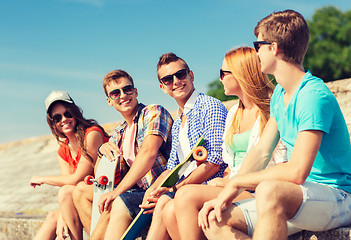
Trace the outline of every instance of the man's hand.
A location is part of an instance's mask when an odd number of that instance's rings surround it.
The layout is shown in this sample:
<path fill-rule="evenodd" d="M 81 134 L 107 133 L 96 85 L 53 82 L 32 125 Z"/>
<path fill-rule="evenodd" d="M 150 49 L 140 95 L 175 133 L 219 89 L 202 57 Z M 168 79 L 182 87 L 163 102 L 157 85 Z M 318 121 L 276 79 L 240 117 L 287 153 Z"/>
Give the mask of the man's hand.
<path fill-rule="evenodd" d="M 104 211 L 107 211 L 109 209 L 110 205 L 118 196 L 114 191 L 112 191 L 107 193 L 106 193 L 102 195 L 101 196 L 98 202 L 98 206 L 100 214 Z"/>
<path fill-rule="evenodd" d="M 209 213 L 214 210 L 214 216 L 212 213 L 213 219 L 209 219 L 211 220 L 215 220 L 215 219 L 219 222 L 223 221 L 222 220 L 222 211 L 223 211 L 228 208 L 236 196 L 238 196 L 240 192 L 239 188 L 235 187 L 232 181 L 230 181 L 226 184 L 225 188 L 221 191 L 217 198 L 211 200 L 207 202 L 205 202 L 203 207 L 200 211 L 198 215 L 198 226 L 205 229 L 209 227 L 208 220 Z"/>
<path fill-rule="evenodd" d="M 151 189 L 149 188 L 146 192 L 142 203 L 143 204 L 139 205 L 140 208 L 145 209 L 144 214 L 149 214 L 153 213 L 154 209 L 159 198 L 162 194 L 172 191 L 173 190 L 166 187 L 162 187 L 160 188 L 155 189 L 157 190 Z"/>
<path fill-rule="evenodd" d="M 105 143 L 99 147 L 99 153 L 106 156 L 110 161 L 114 161 L 120 157 L 122 153 L 118 146 L 115 143 L 111 142 L 107 142 Z M 114 156 L 112 152 L 114 152 L 115 156 Z M 116 159 L 115 157 L 116 155 Z"/>
<path fill-rule="evenodd" d="M 217 177 L 219 178 L 215 178 L 209 181 L 208 184 L 209 186 L 222 187 L 224 188 L 225 184 L 228 182 L 228 178 L 221 178 Z"/>

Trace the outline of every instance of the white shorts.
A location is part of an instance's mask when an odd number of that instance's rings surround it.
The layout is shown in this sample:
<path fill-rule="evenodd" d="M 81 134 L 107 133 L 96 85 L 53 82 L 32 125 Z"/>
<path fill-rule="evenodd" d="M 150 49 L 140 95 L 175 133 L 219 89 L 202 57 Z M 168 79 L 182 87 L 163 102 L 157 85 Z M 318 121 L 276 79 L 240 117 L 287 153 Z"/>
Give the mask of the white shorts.
<path fill-rule="evenodd" d="M 288 221 L 288 236 L 303 230 L 316 231 L 324 231 L 339 227 L 346 226 L 351 223 L 351 194 L 342 190 L 338 189 L 322 184 L 311 182 L 305 182 L 301 187 L 303 194 L 303 201 L 295 216 Z M 242 211 L 245 217 L 249 236 L 252 236 L 257 222 L 256 199 L 247 199 L 235 203 Z"/>

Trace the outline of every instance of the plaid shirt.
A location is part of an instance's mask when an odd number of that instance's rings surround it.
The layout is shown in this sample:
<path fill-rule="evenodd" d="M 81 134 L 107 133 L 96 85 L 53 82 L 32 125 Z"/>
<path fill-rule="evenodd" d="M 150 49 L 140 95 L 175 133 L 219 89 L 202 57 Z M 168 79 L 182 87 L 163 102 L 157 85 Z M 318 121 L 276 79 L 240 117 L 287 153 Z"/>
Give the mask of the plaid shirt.
<path fill-rule="evenodd" d="M 136 132 L 135 151 L 136 156 L 140 150 L 145 137 L 151 134 L 161 136 L 164 141 L 159 150 L 154 164 L 152 168 L 141 180 L 143 187 L 146 190 L 165 169 L 169 155 L 171 144 L 171 129 L 173 120 L 169 112 L 165 108 L 160 105 L 150 105 L 146 106 L 140 103 L 139 102 L 138 111 L 133 120 L 137 128 Z M 116 127 L 109 141 L 114 142 L 122 151 L 122 147 L 125 134 L 124 135 L 128 123 L 124 122 Z M 126 161 L 122 158 L 119 165 L 121 173 L 121 178 L 123 178 L 127 173 L 130 167 Z"/>
<path fill-rule="evenodd" d="M 224 133 L 227 111 L 224 105 L 219 100 L 201 93 L 199 95 L 195 90 L 193 94 L 197 94 L 194 105 L 187 114 L 188 133 L 188 137 L 190 144 L 190 148 L 192 149 L 200 136 L 204 136 L 204 146 L 208 152 L 208 156 L 207 161 L 221 166 L 218 172 L 208 179 L 209 180 L 216 177 L 222 177 L 225 169 L 227 165 L 222 161 L 222 144 L 223 142 L 222 137 Z M 167 169 L 171 170 L 183 160 L 179 160 L 177 153 L 177 149 L 179 144 L 179 132 L 181 124 L 181 119 L 177 116 L 172 127 L 172 147 L 169 159 L 167 163 Z"/>

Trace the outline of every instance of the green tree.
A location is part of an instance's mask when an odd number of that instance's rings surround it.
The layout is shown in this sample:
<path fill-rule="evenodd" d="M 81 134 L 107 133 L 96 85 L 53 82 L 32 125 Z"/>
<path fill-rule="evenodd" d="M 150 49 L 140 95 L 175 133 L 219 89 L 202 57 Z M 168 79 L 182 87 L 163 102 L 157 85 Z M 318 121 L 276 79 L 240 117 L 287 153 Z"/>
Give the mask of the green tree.
<path fill-rule="evenodd" d="M 222 83 L 217 79 L 209 83 L 208 88 L 210 89 L 207 91 L 207 95 L 214 97 L 220 100 L 221 101 L 226 101 L 238 98 L 234 96 L 226 96 L 224 93 L 224 88 Z"/>
<path fill-rule="evenodd" d="M 308 50 L 304 60 L 304 67 L 309 69 L 315 75 L 322 78 L 326 82 L 351 77 L 351 10 L 342 13 L 337 7 L 329 6 L 316 10 L 311 20 L 307 20 L 310 30 L 310 41 Z"/>

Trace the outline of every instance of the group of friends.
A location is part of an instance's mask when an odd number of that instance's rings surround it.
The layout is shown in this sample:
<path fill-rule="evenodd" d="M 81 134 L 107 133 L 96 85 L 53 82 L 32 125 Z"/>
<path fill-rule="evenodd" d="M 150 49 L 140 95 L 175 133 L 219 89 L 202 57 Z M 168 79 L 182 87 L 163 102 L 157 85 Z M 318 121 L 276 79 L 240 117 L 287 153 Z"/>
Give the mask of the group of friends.
<path fill-rule="evenodd" d="M 166 53 L 161 56 L 157 65 L 157 75 L 161 90 L 177 101 L 178 109 L 175 120 L 162 105 L 145 105 L 137 101 L 138 93 L 132 77 L 124 70 L 113 70 L 104 77 L 102 85 L 108 104 L 116 109 L 123 117 L 124 121 L 116 127 L 111 137 L 94 119 L 86 119 L 67 92 L 53 91 L 46 99 L 47 122 L 59 144 L 58 154 L 61 176 L 33 176 L 29 183 L 34 187 L 44 184 L 59 186 L 58 199 L 60 208 L 48 215 L 34 239 L 83 239 L 82 227 L 91 235 L 90 239 L 119 239 L 142 208 L 153 215 L 146 239 L 286 239 L 288 235 L 304 230 L 321 231 L 351 224 L 351 153 L 350 138 L 345 120 L 335 97 L 320 78 L 314 76 L 301 65 L 308 47 L 309 37 L 308 25 L 301 14 L 292 10 L 273 12 L 258 22 L 253 32 L 258 39 L 254 43 L 254 47 L 240 47 L 226 52 L 220 71 L 220 80 L 224 86 L 225 94 L 238 96 L 238 102 L 228 112 L 221 101 L 197 91 L 194 86 L 194 74 L 185 61 L 173 53 Z M 93 174 L 103 154 L 111 161 L 119 161 L 116 171 L 116 185 L 114 191 L 104 194 L 97 203 L 101 216 L 95 229 L 91 234 L 90 225 L 92 210 L 93 186 L 83 183 L 84 176 Z M 157 188 L 162 180 L 188 155 L 200 136 L 204 136 L 204 146 L 209 153 L 205 163 L 190 165 L 186 175 L 172 188 Z M 266 74 L 274 75 L 277 84 L 275 88 Z"/>

